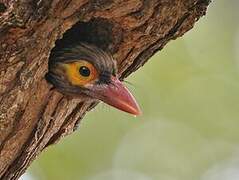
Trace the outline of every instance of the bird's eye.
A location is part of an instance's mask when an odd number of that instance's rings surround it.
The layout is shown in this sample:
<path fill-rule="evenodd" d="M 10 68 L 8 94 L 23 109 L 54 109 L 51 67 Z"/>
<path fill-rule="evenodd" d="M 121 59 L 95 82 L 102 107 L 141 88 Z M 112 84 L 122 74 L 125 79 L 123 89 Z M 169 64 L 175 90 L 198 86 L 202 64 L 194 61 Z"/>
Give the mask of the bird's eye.
<path fill-rule="evenodd" d="M 84 86 L 91 82 L 92 81 L 96 80 L 98 77 L 98 72 L 96 68 L 89 62 L 85 60 L 77 60 L 77 61 L 66 63 L 63 66 L 65 70 L 66 74 L 66 75 L 71 84 L 75 85 Z"/>
<path fill-rule="evenodd" d="M 89 77 L 91 72 L 89 68 L 85 66 L 81 66 L 79 69 L 79 73 L 83 76 L 85 77 Z"/>

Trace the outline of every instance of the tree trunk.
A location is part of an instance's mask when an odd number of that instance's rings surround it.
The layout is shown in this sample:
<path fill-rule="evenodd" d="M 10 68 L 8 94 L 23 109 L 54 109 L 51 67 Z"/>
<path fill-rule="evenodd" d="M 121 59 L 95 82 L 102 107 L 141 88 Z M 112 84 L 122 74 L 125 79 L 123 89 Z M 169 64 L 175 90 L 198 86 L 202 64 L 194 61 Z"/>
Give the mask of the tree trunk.
<path fill-rule="evenodd" d="M 96 103 L 92 100 L 86 101 L 79 99 L 69 99 L 53 89 L 45 80 L 44 76 L 48 69 L 48 57 L 57 39 L 61 39 L 64 33 L 69 34 L 78 33 L 81 38 L 95 44 L 112 53 L 118 64 L 120 76 L 124 78 L 144 64 L 155 52 L 162 49 L 167 42 L 181 36 L 193 27 L 194 23 L 205 13 L 210 0 L 44 0 L 0 0 L 0 175 L 1 179 L 18 179 L 41 151 L 49 145 L 54 143 L 64 136 L 73 132 L 86 112 L 93 108 Z"/>

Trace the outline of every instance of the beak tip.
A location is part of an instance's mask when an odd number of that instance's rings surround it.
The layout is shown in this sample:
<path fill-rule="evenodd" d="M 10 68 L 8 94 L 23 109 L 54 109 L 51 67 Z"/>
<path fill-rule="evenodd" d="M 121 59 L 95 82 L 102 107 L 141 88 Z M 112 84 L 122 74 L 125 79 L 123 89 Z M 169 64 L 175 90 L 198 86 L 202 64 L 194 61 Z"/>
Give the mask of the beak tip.
<path fill-rule="evenodd" d="M 137 116 L 141 116 L 143 114 L 140 108 L 138 112 L 136 115 Z"/>
<path fill-rule="evenodd" d="M 140 116 L 142 115 L 142 111 L 139 111 L 132 113 L 135 117 Z"/>
<path fill-rule="evenodd" d="M 142 115 L 142 112 L 138 105 L 135 106 L 131 108 L 126 110 L 125 108 L 125 111 L 135 116 L 139 116 Z"/>

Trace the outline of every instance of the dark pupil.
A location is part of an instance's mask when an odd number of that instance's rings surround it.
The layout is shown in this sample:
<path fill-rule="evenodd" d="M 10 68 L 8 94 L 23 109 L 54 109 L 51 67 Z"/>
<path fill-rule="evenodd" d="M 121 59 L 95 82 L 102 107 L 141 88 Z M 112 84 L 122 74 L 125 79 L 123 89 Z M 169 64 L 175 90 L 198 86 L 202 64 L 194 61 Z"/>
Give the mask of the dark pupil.
<path fill-rule="evenodd" d="M 85 77 L 88 77 L 90 75 L 90 71 L 88 67 L 84 66 L 81 66 L 79 70 L 80 74 Z"/>

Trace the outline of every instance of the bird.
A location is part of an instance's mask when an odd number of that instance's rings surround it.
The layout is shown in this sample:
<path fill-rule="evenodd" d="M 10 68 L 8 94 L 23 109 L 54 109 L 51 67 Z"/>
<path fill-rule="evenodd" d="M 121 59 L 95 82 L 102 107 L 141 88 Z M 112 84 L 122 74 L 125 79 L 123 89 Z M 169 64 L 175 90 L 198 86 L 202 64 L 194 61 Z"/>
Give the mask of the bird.
<path fill-rule="evenodd" d="M 120 80 L 118 73 L 117 63 L 116 62 L 111 54 L 92 44 L 86 43 L 81 42 L 81 43 L 74 44 L 60 47 L 53 49 L 50 55 L 49 60 L 48 67 L 48 71 L 45 76 L 46 80 L 56 89 L 61 93 L 68 96 L 75 98 L 88 98 L 103 101 L 103 102 L 120 110 L 134 115 L 136 116 L 141 114 L 141 110 L 135 98 L 127 88 Z"/>

